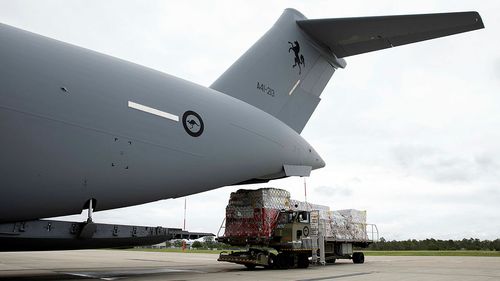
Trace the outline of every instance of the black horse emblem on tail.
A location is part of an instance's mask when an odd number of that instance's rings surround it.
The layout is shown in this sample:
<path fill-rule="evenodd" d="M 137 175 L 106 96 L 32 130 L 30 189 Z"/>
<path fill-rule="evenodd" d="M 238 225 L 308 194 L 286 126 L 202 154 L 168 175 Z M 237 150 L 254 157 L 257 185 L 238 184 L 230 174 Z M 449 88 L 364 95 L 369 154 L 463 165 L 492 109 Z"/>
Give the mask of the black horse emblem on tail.
<path fill-rule="evenodd" d="M 297 40 L 293 43 L 289 41 L 288 42 L 290 45 L 288 52 L 293 51 L 295 55 L 294 60 L 294 65 L 291 66 L 294 68 L 297 66 L 299 67 L 299 76 L 301 73 L 301 64 L 304 68 L 305 66 L 305 60 L 303 55 L 301 54 L 300 53 L 300 46 Z"/>

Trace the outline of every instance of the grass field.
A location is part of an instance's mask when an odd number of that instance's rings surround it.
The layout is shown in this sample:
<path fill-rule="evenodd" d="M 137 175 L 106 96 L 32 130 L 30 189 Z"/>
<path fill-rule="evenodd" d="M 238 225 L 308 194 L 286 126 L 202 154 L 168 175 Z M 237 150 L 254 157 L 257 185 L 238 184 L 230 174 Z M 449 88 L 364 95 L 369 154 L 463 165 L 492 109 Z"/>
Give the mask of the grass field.
<path fill-rule="evenodd" d="M 493 257 L 500 257 L 500 251 L 363 251 L 366 256 L 470 256 Z M 137 248 L 133 249 L 129 249 L 127 250 L 140 251 L 163 252 L 184 252 L 180 249 L 173 248 L 165 249 L 146 249 Z M 186 250 L 185 253 L 197 253 L 218 254 L 224 250 L 203 250 Z"/>
<path fill-rule="evenodd" d="M 492 257 L 500 257 L 500 251 L 470 251 L 464 250 L 466 251 L 363 251 L 366 256 L 471 256 Z"/>

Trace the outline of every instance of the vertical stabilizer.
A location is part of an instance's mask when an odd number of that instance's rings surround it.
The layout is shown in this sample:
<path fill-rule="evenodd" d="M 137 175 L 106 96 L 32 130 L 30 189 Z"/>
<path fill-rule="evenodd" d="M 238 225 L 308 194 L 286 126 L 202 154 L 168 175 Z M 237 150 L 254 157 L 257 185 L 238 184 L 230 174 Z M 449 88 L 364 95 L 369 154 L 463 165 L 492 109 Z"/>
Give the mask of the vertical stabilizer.
<path fill-rule="evenodd" d="M 270 30 L 261 38 L 224 73 L 212 84 L 211 88 L 246 102 L 278 118 L 296 131 L 300 133 L 318 104 L 320 100 L 320 95 L 337 67 L 345 67 L 345 61 L 336 59 L 334 55 L 325 48 L 321 46 L 303 32 L 297 24 L 297 21 L 306 19 L 301 13 L 292 9 L 286 9 L 282 15 Z"/>

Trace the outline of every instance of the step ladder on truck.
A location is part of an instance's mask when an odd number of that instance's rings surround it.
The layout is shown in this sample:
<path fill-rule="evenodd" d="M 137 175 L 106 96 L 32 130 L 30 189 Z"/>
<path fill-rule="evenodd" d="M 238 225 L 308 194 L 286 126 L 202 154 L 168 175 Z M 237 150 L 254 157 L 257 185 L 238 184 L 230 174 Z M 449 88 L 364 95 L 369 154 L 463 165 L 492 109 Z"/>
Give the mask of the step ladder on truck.
<path fill-rule="evenodd" d="M 240 264 L 250 268 L 261 266 L 268 268 L 307 268 L 310 263 L 322 264 L 333 263 L 338 259 L 350 259 L 355 263 L 364 263 L 364 254 L 360 252 L 354 252 L 354 248 L 364 248 L 378 240 L 378 230 L 375 224 L 366 224 L 366 211 L 350 210 L 331 211 L 325 206 L 311 204 L 290 199 L 288 191 L 272 188 L 254 190 L 239 190 L 232 194 L 226 210 L 226 216 L 219 231 L 217 241 L 234 246 L 244 247 L 249 250 L 243 251 L 222 252 L 217 260 Z M 225 234 L 220 235 L 223 229 Z"/>

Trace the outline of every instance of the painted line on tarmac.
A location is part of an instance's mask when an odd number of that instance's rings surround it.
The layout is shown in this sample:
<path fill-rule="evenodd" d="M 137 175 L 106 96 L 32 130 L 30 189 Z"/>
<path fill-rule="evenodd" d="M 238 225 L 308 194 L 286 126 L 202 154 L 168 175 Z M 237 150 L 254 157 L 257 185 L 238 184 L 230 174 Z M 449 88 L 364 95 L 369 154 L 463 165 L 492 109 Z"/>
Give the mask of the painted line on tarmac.
<path fill-rule="evenodd" d="M 101 271 L 89 272 L 59 272 L 67 275 L 98 279 L 105 280 L 116 280 L 124 278 L 145 275 L 157 274 L 162 273 L 185 273 L 189 272 L 202 273 L 206 273 L 198 270 L 185 269 L 157 268 L 152 269 L 128 270 Z"/>

